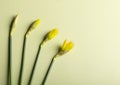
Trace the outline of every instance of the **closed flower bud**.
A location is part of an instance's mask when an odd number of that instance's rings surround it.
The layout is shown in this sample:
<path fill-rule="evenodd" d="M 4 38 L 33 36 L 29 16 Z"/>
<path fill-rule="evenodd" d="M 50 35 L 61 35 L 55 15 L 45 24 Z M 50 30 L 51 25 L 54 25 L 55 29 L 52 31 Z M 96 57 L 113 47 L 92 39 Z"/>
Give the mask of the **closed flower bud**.
<path fill-rule="evenodd" d="M 55 28 L 49 32 L 48 33 L 45 37 L 42 43 L 40 44 L 42 45 L 46 42 L 54 38 L 58 33 L 58 29 Z"/>
<path fill-rule="evenodd" d="M 54 28 L 56 29 L 51 30 L 48 34 L 46 38 L 49 40 L 50 40 L 55 37 L 58 33 L 58 29 Z"/>
<path fill-rule="evenodd" d="M 37 19 L 37 20 L 33 22 L 33 23 L 30 27 L 30 28 L 27 33 L 26 36 L 28 36 L 30 32 L 37 28 L 40 23 L 40 19 Z"/>
<path fill-rule="evenodd" d="M 38 19 L 35 21 L 34 22 L 32 25 L 30 30 L 37 28 L 37 27 L 40 23 L 40 19 Z"/>

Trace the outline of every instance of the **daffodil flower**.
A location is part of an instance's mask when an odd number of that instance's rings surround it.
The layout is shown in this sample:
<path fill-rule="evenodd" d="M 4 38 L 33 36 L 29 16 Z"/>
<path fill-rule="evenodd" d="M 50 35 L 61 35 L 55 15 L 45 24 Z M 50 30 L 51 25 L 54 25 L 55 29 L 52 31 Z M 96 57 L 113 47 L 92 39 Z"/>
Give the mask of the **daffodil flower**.
<path fill-rule="evenodd" d="M 45 44 L 44 43 L 54 38 L 58 33 L 58 29 L 56 28 L 54 28 L 54 29 L 47 33 L 47 34 L 41 44 L 41 46 Z"/>
<path fill-rule="evenodd" d="M 37 19 L 37 20 L 33 22 L 33 23 L 30 27 L 26 34 L 26 38 L 34 29 L 36 29 L 40 23 L 40 19 Z"/>
<path fill-rule="evenodd" d="M 70 51 L 74 46 L 73 42 L 65 40 L 63 44 L 60 49 L 60 52 L 59 50 L 58 55 L 62 55 Z"/>

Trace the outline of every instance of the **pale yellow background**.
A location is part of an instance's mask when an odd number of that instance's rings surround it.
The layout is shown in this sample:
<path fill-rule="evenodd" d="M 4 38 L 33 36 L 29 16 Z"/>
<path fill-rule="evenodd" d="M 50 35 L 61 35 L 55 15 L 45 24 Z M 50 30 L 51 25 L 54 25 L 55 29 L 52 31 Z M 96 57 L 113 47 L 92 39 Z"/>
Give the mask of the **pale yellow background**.
<path fill-rule="evenodd" d="M 57 47 L 62 43 L 64 39 L 72 40 L 76 44 L 73 50 L 67 54 L 56 60 L 52 68 L 46 83 L 46 85 L 120 85 L 120 0 L 0 0 L 0 85 L 6 85 L 7 71 L 7 59 L 8 51 L 7 53 L 8 45 L 8 37 L 9 25 L 13 16 L 19 13 L 20 17 L 16 28 L 13 39 L 13 56 L 12 79 L 13 77 L 12 85 L 17 85 L 17 82 L 19 73 L 20 63 L 22 48 L 23 36 L 28 27 L 30 23 L 39 18 L 41 19 L 41 24 L 37 29 L 32 32 L 27 42 L 27 49 L 25 59 L 25 66 L 23 80 L 22 85 L 27 85 L 28 80 L 32 65 L 40 42 L 45 34 L 54 27 L 58 27 L 59 31 L 59 35 L 53 40 L 49 42 L 42 48 L 40 57 L 38 61 L 37 66 L 32 84 L 33 85 L 40 85 L 52 56 L 57 52 Z"/>

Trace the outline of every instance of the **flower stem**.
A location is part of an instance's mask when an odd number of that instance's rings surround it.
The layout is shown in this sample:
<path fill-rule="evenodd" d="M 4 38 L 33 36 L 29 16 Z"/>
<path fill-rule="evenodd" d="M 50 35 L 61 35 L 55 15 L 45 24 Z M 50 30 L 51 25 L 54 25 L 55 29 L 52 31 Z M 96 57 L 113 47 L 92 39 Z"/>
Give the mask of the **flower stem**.
<path fill-rule="evenodd" d="M 37 61 L 40 53 L 41 47 L 41 45 L 40 45 L 35 59 L 33 67 L 31 73 L 29 80 L 28 85 L 32 85 L 31 84 L 33 77 L 36 66 Z"/>
<path fill-rule="evenodd" d="M 24 64 L 24 59 L 26 46 L 26 39 L 27 39 L 25 34 L 23 43 L 23 47 L 22 50 L 23 48 L 22 53 L 21 64 L 19 77 L 18 85 L 21 85 L 22 81 L 23 72 Z"/>
<path fill-rule="evenodd" d="M 8 42 L 8 66 L 7 79 L 7 85 L 12 85 L 12 37 L 13 31 L 15 28 L 17 22 L 18 16 L 17 14 L 15 17 L 14 16 L 11 22 L 9 31 Z"/>
<path fill-rule="evenodd" d="M 8 74 L 7 85 L 11 85 L 12 83 L 12 70 L 11 72 L 12 68 L 11 69 L 12 65 L 12 37 L 9 33 L 9 39 L 8 46 L 9 44 L 8 50 L 9 50 L 8 63 Z"/>
<path fill-rule="evenodd" d="M 45 85 L 45 83 L 49 73 L 52 66 L 56 57 L 57 57 L 57 53 L 52 59 L 50 63 L 46 73 L 43 80 L 41 85 Z"/>

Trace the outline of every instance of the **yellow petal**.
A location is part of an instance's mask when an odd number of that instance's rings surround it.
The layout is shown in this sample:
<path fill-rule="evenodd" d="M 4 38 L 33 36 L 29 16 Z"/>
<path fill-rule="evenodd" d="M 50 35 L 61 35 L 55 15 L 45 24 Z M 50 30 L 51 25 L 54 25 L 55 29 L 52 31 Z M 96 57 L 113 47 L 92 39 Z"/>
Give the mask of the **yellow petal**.
<path fill-rule="evenodd" d="M 61 48 L 63 50 L 64 50 L 67 44 L 67 40 L 64 40 L 63 44 Z"/>
<path fill-rule="evenodd" d="M 69 42 L 66 47 L 66 50 L 69 51 L 74 47 L 74 44 L 71 42 Z"/>
<path fill-rule="evenodd" d="M 67 42 L 67 40 L 65 40 L 61 48 L 61 50 L 66 51 L 70 51 L 73 47 L 74 46 L 73 42 L 69 41 L 71 42 Z"/>

